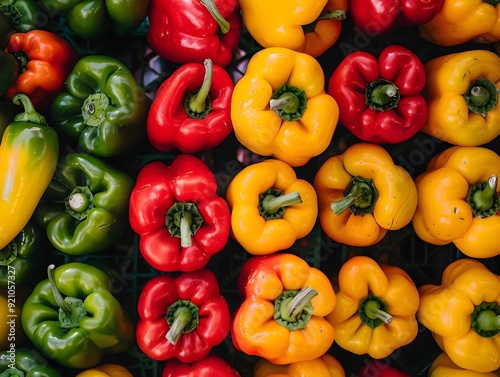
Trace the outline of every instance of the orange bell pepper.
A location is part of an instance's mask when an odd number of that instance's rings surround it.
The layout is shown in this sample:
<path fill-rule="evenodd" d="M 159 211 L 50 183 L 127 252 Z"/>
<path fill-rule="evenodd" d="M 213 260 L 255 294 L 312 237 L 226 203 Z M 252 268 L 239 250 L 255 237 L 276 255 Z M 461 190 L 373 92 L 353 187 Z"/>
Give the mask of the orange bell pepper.
<path fill-rule="evenodd" d="M 274 364 L 264 359 L 259 360 L 254 368 L 253 377 L 274 377 L 278 376 L 289 377 L 345 377 L 345 373 L 344 369 L 338 360 L 330 354 L 326 354 L 313 360 L 291 363 L 286 365 L 280 365 Z"/>

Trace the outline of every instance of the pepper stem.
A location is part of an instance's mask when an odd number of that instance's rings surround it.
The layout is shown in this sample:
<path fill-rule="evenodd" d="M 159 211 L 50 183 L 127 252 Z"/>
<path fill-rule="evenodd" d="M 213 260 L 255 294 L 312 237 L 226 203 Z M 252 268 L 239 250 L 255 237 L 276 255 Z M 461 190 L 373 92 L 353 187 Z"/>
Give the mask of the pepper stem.
<path fill-rule="evenodd" d="M 269 103 L 270 109 L 275 111 L 283 120 L 292 121 L 301 119 L 307 107 L 307 98 L 304 91 L 291 85 L 285 83 L 277 90 L 273 94 Z"/>
<path fill-rule="evenodd" d="M 88 216 L 88 212 L 94 207 L 93 202 L 93 194 L 87 186 L 76 186 L 71 193 L 65 200 L 65 204 L 66 212 L 70 214 L 74 218 L 80 221 L 85 219 Z"/>
<path fill-rule="evenodd" d="M 201 4 L 205 6 L 209 12 L 219 25 L 220 33 L 224 35 L 228 33 L 230 29 L 230 23 L 223 17 L 215 4 L 213 0 L 200 0 Z"/>
<path fill-rule="evenodd" d="M 318 291 L 311 288 L 311 287 L 307 286 L 297 295 L 289 302 L 288 307 L 289 305 L 288 313 L 286 313 L 288 320 L 295 320 L 298 316 L 310 302 L 311 299 L 318 295 Z M 287 305 L 283 305 L 282 310 L 287 306 Z"/>
<path fill-rule="evenodd" d="M 390 324 L 393 318 L 388 312 L 388 308 L 386 303 L 382 300 L 371 293 L 367 297 L 362 300 L 360 304 L 358 309 L 358 313 L 362 322 L 367 326 L 373 329 L 383 324 Z"/>
<path fill-rule="evenodd" d="M 478 324 L 483 330 L 487 331 L 500 330 L 500 315 L 496 315 L 492 310 L 484 310 L 478 315 L 477 320 Z"/>
<path fill-rule="evenodd" d="M 340 21 L 345 19 L 346 17 L 346 12 L 343 10 L 323 10 L 320 14 L 316 20 L 318 21 L 321 20 L 329 20 L 331 19 Z"/>
<path fill-rule="evenodd" d="M 191 93 L 187 95 L 184 101 L 184 107 L 188 116 L 192 118 L 201 119 L 205 117 L 211 110 L 211 100 L 209 94 L 211 88 L 213 72 L 213 65 L 211 59 L 205 59 L 204 64 L 205 70 L 205 74 L 203 82 L 201 87 L 198 91 Z"/>
<path fill-rule="evenodd" d="M 270 188 L 259 195 L 259 212 L 262 217 L 266 220 L 270 220 L 275 219 L 282 218 L 285 212 L 287 206 L 303 203 L 299 192 L 294 192 L 284 195 L 283 191 L 272 188 Z"/>
<path fill-rule="evenodd" d="M 479 77 L 472 81 L 464 96 L 465 101 L 470 111 L 479 114 L 484 115 L 497 106 L 498 102 L 498 90 L 495 84 L 491 81 L 482 77 Z"/>
<path fill-rule="evenodd" d="M 48 267 L 47 272 L 48 278 L 56 304 L 59 308 L 59 320 L 61 324 L 61 328 L 69 329 L 79 327 L 80 320 L 86 315 L 86 311 L 83 305 L 83 301 L 77 298 L 69 297 L 63 298 L 56 285 L 54 273 L 55 265 L 51 263 Z"/>
<path fill-rule="evenodd" d="M 2 249 L 0 251 L 0 265 L 3 266 L 7 266 L 15 260 L 16 260 L 18 252 L 18 246 L 16 240 L 17 239 L 14 239 Z"/>
<path fill-rule="evenodd" d="M 91 126 L 98 126 L 102 123 L 106 116 L 106 110 L 110 104 L 108 96 L 103 93 L 95 93 L 88 96 L 85 100 L 82 107 L 82 117 L 86 125 Z"/>
<path fill-rule="evenodd" d="M 400 96 L 399 90 L 392 82 L 382 79 L 380 79 L 367 85 L 365 92 L 366 102 L 373 110 L 380 111 L 386 111 L 395 108 L 399 104 Z"/>
<path fill-rule="evenodd" d="M 179 300 L 168 307 L 166 315 L 167 322 L 169 326 L 169 329 L 165 336 L 170 343 L 174 345 L 178 342 L 182 335 L 195 329 L 199 322 L 199 311 L 198 307 L 188 300 Z"/>
<path fill-rule="evenodd" d="M 167 211 L 166 218 L 166 227 L 172 236 L 180 238 L 181 247 L 188 247 L 192 245 L 192 237 L 202 225 L 203 219 L 196 206 L 194 203 L 182 202 L 177 202 Z"/>
<path fill-rule="evenodd" d="M 291 331 L 302 329 L 306 326 L 314 311 L 310 302 L 318 293 L 318 291 L 307 286 L 301 291 L 283 291 L 281 295 L 275 300 L 275 311 L 274 318 L 277 323 L 287 328 Z"/>
<path fill-rule="evenodd" d="M 474 311 L 471 317 L 471 327 L 475 330 L 477 334 L 483 337 L 488 338 L 495 336 L 500 332 L 500 305 L 494 302 L 491 303 L 485 302 L 475 307 Z"/>
<path fill-rule="evenodd" d="M 365 310 L 366 314 L 369 318 L 374 319 L 378 319 L 382 321 L 383 323 L 388 324 L 392 322 L 392 316 L 388 313 L 380 309 L 380 304 L 376 301 L 369 301 L 366 303 Z"/>
<path fill-rule="evenodd" d="M 349 208 L 354 215 L 362 215 L 373 212 L 373 208 L 378 198 L 378 192 L 375 187 L 372 180 L 354 176 L 344 192 L 344 198 L 330 204 L 332 211 L 337 215 L 339 215 Z"/>
<path fill-rule="evenodd" d="M 180 224 L 180 231 L 181 247 L 188 247 L 192 245 L 191 237 L 192 235 L 190 228 L 190 227 L 192 223 L 192 216 L 188 213 L 190 212 L 186 212 L 182 217 L 181 215 Z"/>
<path fill-rule="evenodd" d="M 487 181 L 481 182 L 470 187 L 469 192 L 467 197 L 467 201 L 471 207 L 473 214 L 477 217 L 487 217 L 495 215 L 500 208 L 500 199 L 497 191 L 498 181 L 497 175 L 493 174 Z"/>
<path fill-rule="evenodd" d="M 22 93 L 18 93 L 13 96 L 12 102 L 17 105 L 23 105 L 24 111 L 15 116 L 14 121 L 19 122 L 27 122 L 35 124 L 43 125 L 47 125 L 45 117 L 38 113 L 35 108 L 30 98 L 26 95 Z"/>

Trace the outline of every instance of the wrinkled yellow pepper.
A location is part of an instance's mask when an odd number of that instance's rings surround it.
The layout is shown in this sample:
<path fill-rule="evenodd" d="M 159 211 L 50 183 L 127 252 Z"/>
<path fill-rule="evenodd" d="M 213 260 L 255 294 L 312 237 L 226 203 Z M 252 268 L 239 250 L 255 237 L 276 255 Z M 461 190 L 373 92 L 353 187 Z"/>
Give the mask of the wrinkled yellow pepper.
<path fill-rule="evenodd" d="M 441 285 L 426 284 L 419 288 L 420 300 L 420 305 L 417 315 L 418 320 L 431 331 L 436 342 L 455 364 L 462 368 L 479 372 L 491 372 L 500 368 L 500 306 L 500 277 L 489 270 L 478 260 L 467 258 L 455 260 L 444 269 L 442 276 Z"/>
<path fill-rule="evenodd" d="M 128 369 L 120 365 L 114 364 L 102 364 L 104 365 L 97 366 L 79 373 L 76 377 L 133 377 L 133 376 Z"/>
<path fill-rule="evenodd" d="M 239 142 L 254 153 L 263 156 L 273 156 L 293 166 L 304 166 L 310 159 L 324 152 L 330 143 L 337 125 L 339 114 L 339 108 L 334 98 L 325 92 L 325 78 L 323 70 L 319 62 L 309 55 L 284 48 L 272 47 L 257 52 L 249 61 L 246 72 L 234 87 L 231 105 L 231 118 L 235 135 Z"/>
<path fill-rule="evenodd" d="M 498 90 L 500 90 L 500 57 L 491 51 L 483 50 L 469 50 L 434 58 L 425 64 L 427 79 L 424 91 L 428 104 L 427 120 L 422 131 L 448 143 L 463 146 L 478 146 L 483 145 L 493 140 L 500 135 L 500 106 L 498 102 Z"/>
<path fill-rule="evenodd" d="M 418 324 L 416 318 L 416 313 L 419 306 L 419 293 L 410 276 L 399 267 L 379 264 L 371 258 L 366 256 L 354 256 L 348 260 L 341 266 L 338 276 L 338 291 L 336 291 L 336 304 L 333 311 L 325 317 L 335 330 L 335 342 L 341 347 L 357 355 L 367 354 L 376 359 L 381 359 L 387 357 L 395 350 L 412 342 L 418 334 Z"/>
<path fill-rule="evenodd" d="M 353 246 L 371 246 L 382 240 L 388 230 L 398 230 L 410 223 L 417 204 L 417 194 L 415 184 L 409 173 L 403 168 L 395 164 L 387 151 L 378 145 L 367 143 L 358 143 L 347 148 L 342 154 L 332 157 L 325 161 L 316 174 L 313 184 L 318 196 L 319 206 L 319 216 L 321 227 L 329 237 L 337 242 Z"/>
<path fill-rule="evenodd" d="M 428 377 L 497 377 L 498 374 L 490 372 L 479 372 L 468 370 L 461 368 L 452 361 L 447 354 L 443 352 L 434 360 L 429 369 Z"/>
<path fill-rule="evenodd" d="M 264 359 L 259 360 L 254 368 L 253 377 L 274 377 L 278 376 L 287 377 L 345 377 L 345 372 L 339 361 L 331 355 L 326 354 L 318 358 L 306 361 L 297 362 L 284 365 L 280 365 L 274 364 Z"/>
<path fill-rule="evenodd" d="M 494 6 L 489 1 L 477 0 L 444 0 L 440 9 L 436 15 L 430 22 L 419 26 L 420 36 L 425 39 L 442 46 L 454 46 L 471 41 L 482 43 L 491 43 L 500 40 L 500 5 L 496 1 Z"/>
<path fill-rule="evenodd" d="M 499 210 L 500 206 L 498 178 L 500 174 L 500 156 L 492 150 L 482 147 L 461 147 L 455 146 L 447 149 L 434 157 L 430 162 L 426 171 L 415 179 L 418 195 L 418 206 L 411 222 L 416 233 L 423 241 L 436 245 L 445 245 L 452 242 L 460 251 L 468 256 L 476 258 L 484 258 L 493 257 L 500 254 L 500 215 Z"/>

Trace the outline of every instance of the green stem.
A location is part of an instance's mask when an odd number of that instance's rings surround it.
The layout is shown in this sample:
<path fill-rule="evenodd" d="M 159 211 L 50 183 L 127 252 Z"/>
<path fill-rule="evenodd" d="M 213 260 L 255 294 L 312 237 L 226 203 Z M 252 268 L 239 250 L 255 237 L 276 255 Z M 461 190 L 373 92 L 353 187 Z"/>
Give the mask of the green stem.
<path fill-rule="evenodd" d="M 298 109 L 300 105 L 300 101 L 298 97 L 295 93 L 291 92 L 286 92 L 276 99 L 271 99 L 269 103 L 271 110 L 281 110 L 289 114 L 295 113 Z"/>
<path fill-rule="evenodd" d="M 496 315 L 494 311 L 490 310 L 484 310 L 478 315 L 477 320 L 478 325 L 480 326 L 482 330 L 487 331 L 496 331 L 500 330 L 500 315 Z"/>
<path fill-rule="evenodd" d="M 476 332 L 479 335 L 486 338 L 490 338 L 500 333 L 500 306 L 495 302 L 483 302 L 483 303 L 475 307 L 474 311 L 471 317 L 471 326 Z"/>
<path fill-rule="evenodd" d="M 109 105 L 110 105 L 110 101 L 107 95 L 103 93 L 95 93 L 88 96 L 85 100 L 82 107 L 82 117 L 86 125 L 91 126 L 98 126 L 102 123 L 106 116 L 106 111 Z"/>
<path fill-rule="evenodd" d="M 292 121 L 301 119 L 307 107 L 307 98 L 304 91 L 291 85 L 285 83 L 277 90 L 273 94 L 269 103 L 270 109 L 275 111 L 283 120 Z"/>
<path fill-rule="evenodd" d="M 367 85 L 365 92 L 366 100 L 367 104 L 373 109 L 377 111 L 386 111 L 395 108 L 399 104 L 400 96 L 399 90 L 392 82 L 382 79 L 380 79 Z"/>
<path fill-rule="evenodd" d="M 175 345 L 183 334 L 193 331 L 199 323 L 199 311 L 198 307 L 188 300 L 178 300 L 167 308 L 166 319 L 169 326 L 169 330 L 165 336 L 169 342 Z"/>
<path fill-rule="evenodd" d="M 372 180 L 354 176 L 344 192 L 344 197 L 336 202 L 332 202 L 330 206 L 333 212 L 337 215 L 339 215 L 349 208 L 354 215 L 362 215 L 373 212 L 373 208 L 378 198 L 378 192 L 375 187 Z"/>
<path fill-rule="evenodd" d="M 388 324 L 392 322 L 392 316 L 388 313 L 380 309 L 380 305 L 377 301 L 373 300 L 374 301 L 368 301 L 366 304 L 365 308 L 365 312 L 368 317 L 373 320 L 378 319 L 382 321 L 383 323 Z"/>
<path fill-rule="evenodd" d="M 191 238 L 192 234 L 190 228 L 193 220 L 191 215 L 187 211 L 182 217 L 181 215 L 180 224 L 180 231 L 181 247 L 188 247 L 192 245 L 192 241 Z"/>
<path fill-rule="evenodd" d="M 220 33 L 224 35 L 228 33 L 230 29 L 230 23 L 223 17 L 218 9 L 215 4 L 213 0 L 201 0 L 201 4 L 205 6 L 209 12 L 219 25 Z"/>
<path fill-rule="evenodd" d="M 181 247 L 188 247 L 192 245 L 192 236 L 194 236 L 203 223 L 203 219 L 196 206 L 194 203 L 184 202 L 177 202 L 167 211 L 166 218 L 166 226 L 169 232 L 172 236 L 180 238 Z"/>
<path fill-rule="evenodd" d="M 476 217 L 487 217 L 495 215 L 500 208 L 500 199 L 497 190 L 498 182 L 498 178 L 494 173 L 487 181 L 481 182 L 470 187 L 467 199 L 468 204 L 470 205 L 473 213 Z"/>
<path fill-rule="evenodd" d="M 382 300 L 371 293 L 367 297 L 362 300 L 358 309 L 358 313 L 360 317 L 361 322 L 372 329 L 374 329 L 379 326 L 383 324 L 390 324 L 393 318 L 388 312 L 388 308 L 386 303 Z"/>
<path fill-rule="evenodd" d="M 80 221 L 85 219 L 88 215 L 88 212 L 94 207 L 93 202 L 93 194 L 87 186 L 76 186 L 70 194 L 65 200 L 65 204 L 66 212 L 70 214 L 74 218 Z"/>
<path fill-rule="evenodd" d="M 464 95 L 464 98 L 469 110 L 475 113 L 483 115 L 483 116 L 494 108 L 495 108 L 498 103 L 498 90 L 495 84 L 491 81 L 482 77 L 479 77 L 471 82 L 468 89 Z"/>
<path fill-rule="evenodd" d="M 301 291 L 283 291 L 281 295 L 275 300 L 275 311 L 274 318 L 276 322 L 292 331 L 304 328 L 314 312 L 310 301 L 318 294 L 318 291 L 313 289 L 308 286 Z"/>
<path fill-rule="evenodd" d="M 19 69 L 19 74 L 25 73 L 27 69 L 28 64 L 30 60 L 28 55 L 24 50 L 15 53 L 11 53 L 16 59 L 18 63 Z"/>
<path fill-rule="evenodd" d="M 7 266 L 15 260 L 16 260 L 18 251 L 18 246 L 16 240 L 17 239 L 14 239 L 2 249 L 0 251 L 0 266 Z"/>
<path fill-rule="evenodd" d="M 313 298 L 318 295 L 318 291 L 314 290 L 308 286 L 297 295 L 294 298 L 287 302 L 287 305 L 282 305 L 281 309 L 282 311 L 282 317 L 289 321 L 295 321 L 300 314 Z"/>
<path fill-rule="evenodd" d="M 24 111 L 15 116 L 14 121 L 17 122 L 26 122 L 41 125 L 47 125 L 45 117 L 38 113 L 33 105 L 30 98 L 26 95 L 22 93 L 17 93 L 12 97 L 12 102 L 17 105 L 23 105 Z"/>
<path fill-rule="evenodd" d="M 346 18 L 346 12 L 343 10 L 323 10 L 320 14 L 316 20 L 318 21 L 321 20 L 332 20 L 330 19 L 342 21 Z"/>
<path fill-rule="evenodd" d="M 184 107 L 188 116 L 192 118 L 201 119 L 205 117 L 211 110 L 211 100 L 209 94 L 211 88 L 213 72 L 213 65 L 211 59 L 205 59 L 204 64 L 205 70 L 205 74 L 204 79 L 202 85 L 198 91 L 188 94 L 185 99 L 184 103 Z"/>
<path fill-rule="evenodd" d="M 287 206 L 294 205 L 302 203 L 302 200 L 299 192 L 293 192 L 285 195 L 277 196 L 270 194 L 265 196 L 261 203 L 262 209 L 267 213 L 271 214 L 275 214 L 279 210 Z"/>

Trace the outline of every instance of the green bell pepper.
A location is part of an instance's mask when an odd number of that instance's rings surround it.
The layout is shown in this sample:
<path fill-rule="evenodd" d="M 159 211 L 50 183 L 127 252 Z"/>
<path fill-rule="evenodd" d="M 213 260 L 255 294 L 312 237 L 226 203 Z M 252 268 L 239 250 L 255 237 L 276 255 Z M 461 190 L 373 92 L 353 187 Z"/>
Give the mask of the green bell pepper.
<path fill-rule="evenodd" d="M 34 216 L 38 223 L 45 227 L 49 241 L 57 249 L 67 254 L 74 255 L 84 255 L 101 251 L 115 244 L 122 236 L 128 223 L 128 202 L 134 183 L 131 177 L 116 168 L 96 157 L 85 153 L 71 153 L 61 157 L 53 178 L 36 209 Z"/>
<path fill-rule="evenodd" d="M 145 140 L 146 132 L 146 122 L 151 102 L 137 82 L 133 75 L 123 63 L 111 57 L 99 55 L 90 55 L 82 58 L 77 62 L 66 81 L 66 91 L 58 95 L 53 102 L 51 111 L 52 119 L 52 125 L 64 133 L 72 140 L 78 140 L 79 145 L 85 152 L 100 157 L 110 157 L 130 153 L 132 148 Z"/>
<path fill-rule="evenodd" d="M 114 34 L 118 36 L 124 36 L 129 35 L 136 30 L 141 23 L 146 19 L 149 9 L 149 0 L 131 0 L 127 1 L 111 0 L 41 0 L 46 8 L 50 10 L 52 14 L 60 15 L 66 19 L 69 29 L 81 38 L 92 39 L 100 38 L 110 34 Z"/>
<path fill-rule="evenodd" d="M 94 266 L 80 262 L 70 262 L 57 267 L 48 265 L 48 278 L 38 283 L 26 300 L 22 309 L 21 318 L 23 329 L 33 344 L 41 353 L 64 367 L 75 368 L 90 368 L 100 363 L 104 355 L 121 353 L 127 350 L 135 340 L 135 330 L 132 322 L 117 299 L 111 292 L 111 280 L 107 274 Z"/>
<path fill-rule="evenodd" d="M 12 29 L 16 32 L 25 33 L 32 30 L 43 29 L 48 25 L 49 17 L 44 11 L 37 0 L 0 0 L 0 12 L 8 18 L 11 24 Z"/>
<path fill-rule="evenodd" d="M 14 376 L 37 377 L 63 377 L 63 374 L 46 360 L 34 349 L 22 348 L 16 348 L 14 353 L 14 351 L 7 350 L 0 352 L 0 377 Z"/>
<path fill-rule="evenodd" d="M 14 282 L 8 278 L 15 277 L 15 285 L 18 286 L 38 281 L 43 275 L 43 262 L 47 248 L 47 238 L 43 230 L 37 225 L 35 221 L 30 221 L 16 237 L 6 246 L 0 250 L 0 287 L 6 287 Z"/>

